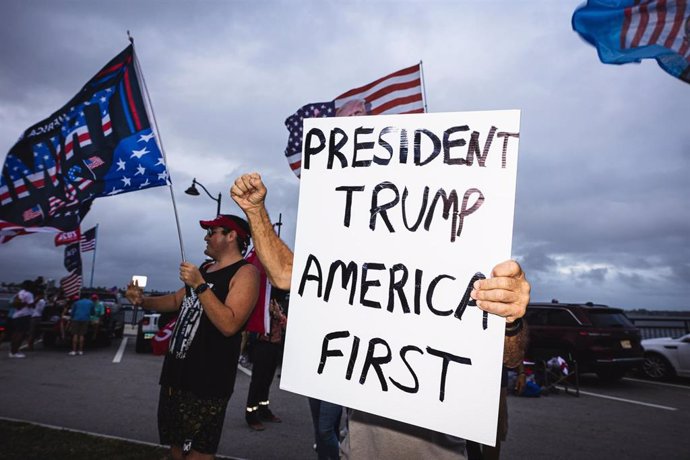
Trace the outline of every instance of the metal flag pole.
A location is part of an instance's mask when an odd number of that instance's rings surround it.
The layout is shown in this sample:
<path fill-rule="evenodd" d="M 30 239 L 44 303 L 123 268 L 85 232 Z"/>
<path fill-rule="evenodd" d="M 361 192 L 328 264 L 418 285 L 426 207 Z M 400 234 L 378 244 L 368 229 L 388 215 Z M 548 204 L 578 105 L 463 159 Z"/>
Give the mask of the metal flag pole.
<path fill-rule="evenodd" d="M 424 113 L 428 113 L 426 89 L 424 77 L 423 66 L 423 62 L 421 59 L 419 62 L 420 70 L 420 74 L 422 87 L 423 97 Z"/>
<path fill-rule="evenodd" d="M 128 29 L 127 34 L 128 38 L 133 47 L 134 64 L 137 72 L 137 77 L 145 96 L 145 104 L 147 112 L 150 116 L 152 121 L 152 127 L 154 131 L 156 140 L 159 144 L 167 170 L 168 166 L 166 155 L 161 136 L 160 136 L 154 111 L 151 102 L 150 97 L 139 61 L 134 50 L 134 40 Z M 171 197 L 177 229 L 180 246 L 182 261 L 186 261 L 186 258 L 183 243 L 177 208 L 171 180 L 169 175 L 168 177 L 168 186 L 170 191 Z"/>
<path fill-rule="evenodd" d="M 91 274 L 90 283 L 90 287 L 93 288 L 93 283 L 95 267 L 96 254 L 98 239 L 98 225 L 100 224 L 96 224 L 95 228 L 94 241 L 94 247 L 92 261 Z"/>

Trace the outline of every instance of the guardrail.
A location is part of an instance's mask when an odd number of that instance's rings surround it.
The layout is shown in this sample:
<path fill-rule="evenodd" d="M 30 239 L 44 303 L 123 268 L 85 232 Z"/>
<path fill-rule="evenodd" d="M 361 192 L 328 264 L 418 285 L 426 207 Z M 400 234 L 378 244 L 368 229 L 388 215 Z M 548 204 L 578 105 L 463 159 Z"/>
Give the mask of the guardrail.
<path fill-rule="evenodd" d="M 643 339 L 666 337 L 676 337 L 690 333 L 690 317 L 656 316 L 627 315 L 628 317 L 639 330 Z"/>

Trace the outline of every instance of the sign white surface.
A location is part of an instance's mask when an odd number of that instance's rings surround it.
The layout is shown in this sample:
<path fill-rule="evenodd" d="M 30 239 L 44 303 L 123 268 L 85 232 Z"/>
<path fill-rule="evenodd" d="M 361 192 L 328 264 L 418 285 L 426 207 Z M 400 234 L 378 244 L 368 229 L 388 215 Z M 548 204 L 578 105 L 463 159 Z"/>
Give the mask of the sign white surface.
<path fill-rule="evenodd" d="M 304 120 L 304 146 L 290 308 L 281 381 L 282 389 L 487 444 L 495 443 L 503 347 L 504 319 L 493 315 L 485 316 L 476 306 L 467 306 L 460 320 L 454 315 L 476 271 L 489 276 L 494 265 L 510 258 L 517 169 L 520 111 L 499 111 L 308 119 Z"/>

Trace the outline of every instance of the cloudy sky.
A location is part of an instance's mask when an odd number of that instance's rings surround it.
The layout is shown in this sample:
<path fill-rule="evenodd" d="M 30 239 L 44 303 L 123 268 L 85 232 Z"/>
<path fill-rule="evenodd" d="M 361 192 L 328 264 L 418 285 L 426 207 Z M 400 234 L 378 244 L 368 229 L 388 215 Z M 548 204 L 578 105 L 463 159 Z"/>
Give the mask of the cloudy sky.
<path fill-rule="evenodd" d="M 521 262 L 533 286 L 533 300 L 591 301 L 629 308 L 690 309 L 690 125 L 690 86 L 663 72 L 654 61 L 622 66 L 601 65 L 594 49 L 571 30 L 570 19 L 580 0 L 510 1 L 137 1 L 4 0 L 0 9 L 0 148 L 3 157 L 23 131 L 64 105 L 96 71 L 127 46 L 126 30 L 133 35 L 165 149 L 187 258 L 195 263 L 203 260 L 203 236 L 197 220 L 215 215 L 216 203 L 207 197 L 183 194 L 195 177 L 215 196 L 221 191 L 223 213 L 240 213 L 228 195 L 229 186 L 240 173 L 259 170 L 269 188 L 268 208 L 274 220 L 282 213 L 282 237 L 293 246 L 299 185 L 283 156 L 287 135 L 283 120 L 305 103 L 331 99 L 345 91 L 422 60 L 429 112 L 522 109 L 513 257 Z M 181 255 L 169 188 L 161 187 L 96 200 L 81 229 L 100 225 L 93 285 L 123 287 L 133 274 L 148 275 L 150 288 L 162 290 L 178 288 L 177 269 Z M 33 235 L 16 238 L 0 248 L 0 281 L 17 281 L 42 275 L 56 280 L 65 275 L 62 248 L 53 247 L 53 235 Z M 91 284 L 92 253 L 84 254 L 85 285 Z"/>

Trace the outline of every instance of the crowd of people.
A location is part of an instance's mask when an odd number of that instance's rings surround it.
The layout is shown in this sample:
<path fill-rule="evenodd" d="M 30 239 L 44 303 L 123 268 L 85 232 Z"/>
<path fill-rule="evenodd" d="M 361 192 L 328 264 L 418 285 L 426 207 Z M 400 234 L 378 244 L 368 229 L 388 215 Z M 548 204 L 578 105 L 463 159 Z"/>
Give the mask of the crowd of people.
<path fill-rule="evenodd" d="M 5 328 L 0 334 L 0 344 L 5 339 L 4 334 L 9 334 L 10 346 L 9 359 L 23 359 L 27 357 L 25 351 L 30 352 L 35 351 L 35 345 L 43 335 L 42 326 L 43 317 L 47 307 L 53 312 L 57 312 L 60 337 L 65 340 L 71 335 L 72 348 L 69 354 L 73 356 L 83 355 L 84 346 L 87 332 L 92 332 L 94 340 L 97 335 L 106 308 L 96 294 L 85 294 L 69 298 L 60 290 L 51 293 L 41 276 L 33 280 L 26 280 L 21 283 L 21 289 L 13 295 L 10 301 Z"/>

